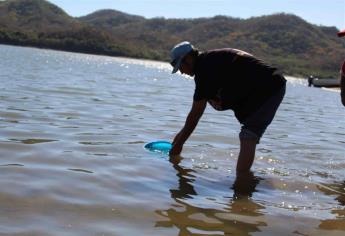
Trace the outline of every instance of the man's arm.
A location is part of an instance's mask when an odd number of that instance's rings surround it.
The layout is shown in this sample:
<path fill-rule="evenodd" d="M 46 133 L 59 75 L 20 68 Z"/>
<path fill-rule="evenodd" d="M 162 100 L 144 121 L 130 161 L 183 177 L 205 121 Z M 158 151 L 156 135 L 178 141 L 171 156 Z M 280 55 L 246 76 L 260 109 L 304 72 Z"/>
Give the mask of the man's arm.
<path fill-rule="evenodd" d="M 193 104 L 191 110 L 188 115 L 186 119 L 184 127 L 181 130 L 175 137 L 173 141 L 173 146 L 170 152 L 170 155 L 177 155 L 181 153 L 183 146 L 185 142 L 194 130 L 197 125 L 199 120 L 203 114 L 207 104 L 207 99 L 197 101 L 193 101 Z"/>

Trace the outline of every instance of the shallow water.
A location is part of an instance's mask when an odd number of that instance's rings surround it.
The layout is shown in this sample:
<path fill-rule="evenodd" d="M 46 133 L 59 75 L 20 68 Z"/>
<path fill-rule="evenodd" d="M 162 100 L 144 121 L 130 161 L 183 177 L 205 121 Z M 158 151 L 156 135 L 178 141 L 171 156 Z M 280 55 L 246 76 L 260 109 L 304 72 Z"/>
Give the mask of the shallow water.
<path fill-rule="evenodd" d="M 234 173 L 239 148 L 238 133 L 240 128 L 231 111 L 217 112 L 208 107 L 195 132 L 185 145 L 181 160 L 171 160 L 162 154 L 146 152 L 143 147 L 145 143 L 156 140 L 171 140 L 182 126 L 192 101 L 194 82 L 179 75 L 171 75 L 169 65 L 158 62 L 88 55 L 18 47 L 0 46 L 0 98 L 0 235 L 160 235 L 322 235 L 345 235 L 345 159 L 344 155 L 345 139 L 345 110 L 341 105 L 338 92 L 306 87 L 303 81 L 289 78 L 286 96 L 273 122 L 262 139 L 257 151 L 252 175 L 236 178 Z"/>

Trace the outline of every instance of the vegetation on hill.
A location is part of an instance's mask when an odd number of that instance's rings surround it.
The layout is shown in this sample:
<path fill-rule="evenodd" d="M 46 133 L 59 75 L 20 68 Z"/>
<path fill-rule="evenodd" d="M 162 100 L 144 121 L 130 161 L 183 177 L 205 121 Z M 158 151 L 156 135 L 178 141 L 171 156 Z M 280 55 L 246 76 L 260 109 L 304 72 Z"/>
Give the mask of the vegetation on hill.
<path fill-rule="evenodd" d="M 101 10 L 80 18 L 74 18 L 65 13 L 62 9 L 44 0 L 9 0 L 0 2 L 0 43 L 29 46 L 116 56 L 124 56 L 160 60 L 169 60 L 169 51 L 172 46 L 181 41 L 188 40 L 202 50 L 224 47 L 238 48 L 250 52 L 282 69 L 287 75 L 306 76 L 311 74 L 321 77 L 336 77 L 345 51 L 345 40 L 338 39 L 336 35 L 338 30 L 334 27 L 326 27 L 313 25 L 296 16 L 288 14 L 278 14 L 251 18 L 246 20 L 222 16 L 217 16 L 210 18 L 186 19 L 173 19 L 157 18 L 149 19 L 113 10 Z"/>

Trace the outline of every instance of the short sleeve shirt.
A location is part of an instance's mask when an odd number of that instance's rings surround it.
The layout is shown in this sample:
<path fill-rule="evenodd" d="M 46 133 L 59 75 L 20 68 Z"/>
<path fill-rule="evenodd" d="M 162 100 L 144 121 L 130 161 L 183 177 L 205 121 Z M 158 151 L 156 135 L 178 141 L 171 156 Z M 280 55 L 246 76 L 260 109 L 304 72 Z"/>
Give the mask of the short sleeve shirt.
<path fill-rule="evenodd" d="M 275 68 L 268 65 L 251 55 L 236 49 L 227 48 L 203 52 L 198 55 L 195 66 L 195 90 L 193 99 L 196 101 L 203 99 L 209 99 L 220 98 L 225 109 L 232 109 L 235 113 L 235 115 L 239 121 L 243 121 L 251 113 L 255 111 L 271 96 L 285 84 L 285 79 L 281 76 L 274 76 Z"/>

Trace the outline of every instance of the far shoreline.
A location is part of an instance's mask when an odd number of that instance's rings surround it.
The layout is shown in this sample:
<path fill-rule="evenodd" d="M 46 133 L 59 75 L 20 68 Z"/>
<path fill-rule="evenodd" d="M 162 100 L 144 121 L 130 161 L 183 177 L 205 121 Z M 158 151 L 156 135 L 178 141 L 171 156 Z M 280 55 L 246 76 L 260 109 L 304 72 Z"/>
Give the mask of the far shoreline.
<path fill-rule="evenodd" d="M 131 60 L 137 60 L 150 62 L 159 63 L 170 63 L 167 61 L 161 61 L 152 59 L 135 57 L 123 56 L 110 55 L 102 53 L 91 53 L 85 52 L 78 50 L 66 50 L 53 48 L 36 46 L 28 45 L 8 44 L 4 43 L 0 43 L 0 46 L 18 47 L 27 48 L 37 49 L 53 51 L 60 52 L 76 53 L 79 54 L 87 55 L 102 56 L 107 57 L 124 59 Z M 293 80 L 306 81 L 307 79 L 300 75 L 290 75 L 284 74 L 285 77 L 289 80 Z M 327 88 L 323 87 L 320 89 L 324 89 L 332 91 L 340 91 L 340 87 Z"/>
<path fill-rule="evenodd" d="M 135 57 L 123 56 L 118 56 L 105 54 L 99 53 L 92 53 L 84 52 L 76 50 L 75 51 L 71 50 L 65 50 L 53 48 L 43 47 L 29 45 L 25 45 L 11 44 L 0 43 L 0 47 L 1 46 L 18 47 L 27 48 L 37 49 L 53 51 L 60 52 L 74 53 L 79 54 L 88 55 L 101 56 L 115 58 L 119 58 L 135 60 L 149 61 L 153 62 L 162 63 L 170 63 L 167 61 L 160 61 L 152 59 Z"/>

